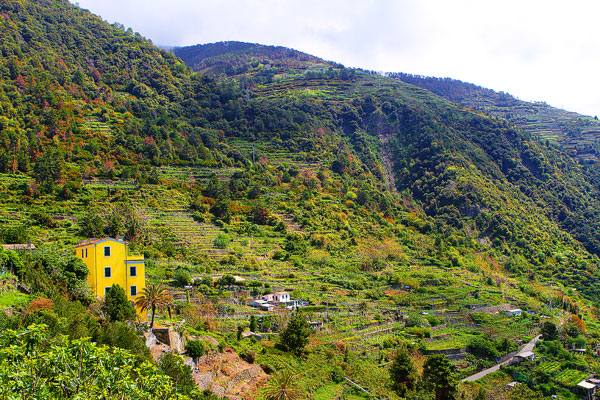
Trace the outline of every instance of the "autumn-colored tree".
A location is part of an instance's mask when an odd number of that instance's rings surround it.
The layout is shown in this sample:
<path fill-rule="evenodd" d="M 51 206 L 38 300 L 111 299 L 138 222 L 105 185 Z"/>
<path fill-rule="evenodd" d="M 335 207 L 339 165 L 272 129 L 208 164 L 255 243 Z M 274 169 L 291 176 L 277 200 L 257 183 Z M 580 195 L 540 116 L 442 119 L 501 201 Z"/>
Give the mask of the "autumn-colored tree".
<path fill-rule="evenodd" d="M 584 321 L 577 315 L 576 314 L 572 314 L 571 317 L 571 323 L 577 327 L 580 331 L 580 332 L 585 333 L 586 331 L 586 325 Z"/>
<path fill-rule="evenodd" d="M 53 309 L 53 304 L 52 300 L 47 298 L 41 297 L 32 300 L 28 305 L 26 311 L 26 313 L 32 313 L 44 309 L 49 310 Z"/>

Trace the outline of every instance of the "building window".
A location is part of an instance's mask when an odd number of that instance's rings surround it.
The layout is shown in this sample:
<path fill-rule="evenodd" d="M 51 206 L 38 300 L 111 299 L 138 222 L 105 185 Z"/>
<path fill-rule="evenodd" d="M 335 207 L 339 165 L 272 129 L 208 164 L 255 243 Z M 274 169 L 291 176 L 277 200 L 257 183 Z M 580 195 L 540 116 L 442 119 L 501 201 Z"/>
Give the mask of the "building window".
<path fill-rule="evenodd" d="M 88 250 L 86 247 L 85 252 L 85 256 L 87 259 L 88 255 Z"/>
<path fill-rule="evenodd" d="M 112 287 L 105 287 L 105 297 L 107 295 L 111 288 Z"/>
<path fill-rule="evenodd" d="M 81 257 L 84 258 L 84 249 L 82 249 L 81 252 Z"/>
<path fill-rule="evenodd" d="M 105 267 L 104 270 L 104 277 L 106 278 L 110 278 L 111 276 L 111 267 Z"/>
<path fill-rule="evenodd" d="M 130 277 L 136 277 L 137 275 L 137 267 L 135 266 L 130 266 Z"/>
<path fill-rule="evenodd" d="M 104 256 L 106 257 L 110 257 L 111 255 L 111 250 L 110 246 L 105 246 L 104 249 Z"/>
<path fill-rule="evenodd" d="M 130 286 L 130 296 L 132 296 L 132 297 L 137 295 L 137 287 L 135 286 Z"/>

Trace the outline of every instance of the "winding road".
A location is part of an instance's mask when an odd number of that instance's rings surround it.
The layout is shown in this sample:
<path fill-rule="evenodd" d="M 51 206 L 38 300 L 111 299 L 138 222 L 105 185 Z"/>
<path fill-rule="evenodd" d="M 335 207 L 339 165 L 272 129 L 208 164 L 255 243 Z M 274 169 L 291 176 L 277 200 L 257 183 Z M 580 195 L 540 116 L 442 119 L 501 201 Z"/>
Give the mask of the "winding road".
<path fill-rule="evenodd" d="M 503 365 L 509 364 L 512 360 L 512 358 L 509 359 L 490 368 L 486 369 L 468 377 L 462 379 L 462 382 L 470 382 L 475 381 L 482 378 L 491 373 L 495 372 Z M 541 337 L 541 335 L 537 335 L 534 339 L 522 346 L 519 350 L 517 354 L 529 351 L 533 351 L 535 344 Z"/>

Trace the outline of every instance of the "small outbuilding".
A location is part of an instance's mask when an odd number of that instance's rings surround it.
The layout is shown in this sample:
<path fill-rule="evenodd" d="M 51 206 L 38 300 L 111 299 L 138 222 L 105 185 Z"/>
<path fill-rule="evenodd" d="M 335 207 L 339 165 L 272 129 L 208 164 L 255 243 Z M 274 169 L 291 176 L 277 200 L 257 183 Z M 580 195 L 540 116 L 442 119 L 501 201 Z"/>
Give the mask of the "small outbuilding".
<path fill-rule="evenodd" d="M 584 399 L 589 400 L 591 400 L 595 398 L 596 390 L 597 386 L 595 384 L 588 382 L 584 380 L 584 381 L 579 382 L 577 385 L 578 388 L 585 393 L 585 395 Z"/>
<path fill-rule="evenodd" d="M 535 357 L 534 353 L 531 351 L 527 351 L 525 352 L 521 352 L 514 356 L 514 360 L 517 362 L 526 361 L 534 361 Z"/>
<path fill-rule="evenodd" d="M 503 313 L 507 316 L 513 317 L 516 316 L 521 316 L 522 314 L 522 310 L 520 309 L 511 309 L 506 311 Z"/>

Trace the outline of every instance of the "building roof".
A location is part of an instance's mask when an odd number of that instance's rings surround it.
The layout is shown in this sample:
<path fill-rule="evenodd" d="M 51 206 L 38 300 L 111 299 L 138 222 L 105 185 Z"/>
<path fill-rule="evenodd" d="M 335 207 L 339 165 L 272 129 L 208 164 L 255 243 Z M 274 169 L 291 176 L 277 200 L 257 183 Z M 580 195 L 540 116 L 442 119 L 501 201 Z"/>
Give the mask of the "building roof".
<path fill-rule="evenodd" d="M 110 241 L 126 244 L 124 245 L 128 245 L 128 242 L 124 241 L 120 236 L 118 239 L 116 239 L 108 237 L 107 238 L 103 238 L 99 239 L 93 238 L 86 241 L 80 241 L 78 245 L 75 246 L 75 248 L 99 244 L 103 242 Z"/>
<path fill-rule="evenodd" d="M 36 249 L 36 246 L 30 243 L 26 243 L 28 244 L 6 244 L 2 245 L 5 251 L 6 250 L 31 250 Z"/>
<path fill-rule="evenodd" d="M 283 291 L 281 292 L 276 292 L 275 295 L 288 295 L 291 293 Z"/>
<path fill-rule="evenodd" d="M 522 310 L 520 309 L 509 309 L 511 310 L 507 310 L 507 312 L 512 312 L 510 313 L 518 312 L 522 312 Z"/>
<path fill-rule="evenodd" d="M 534 356 L 534 353 L 530 351 L 525 351 L 527 352 L 524 352 L 517 354 L 517 356 L 522 358 L 526 358 Z"/>
<path fill-rule="evenodd" d="M 584 380 L 578 383 L 577 386 L 582 387 L 588 390 L 594 389 L 596 386 L 595 384 L 588 382 Z"/>
<path fill-rule="evenodd" d="M 250 331 L 246 332 L 243 332 L 242 335 L 243 338 L 252 337 L 262 338 L 262 336 L 260 334 Z"/>

